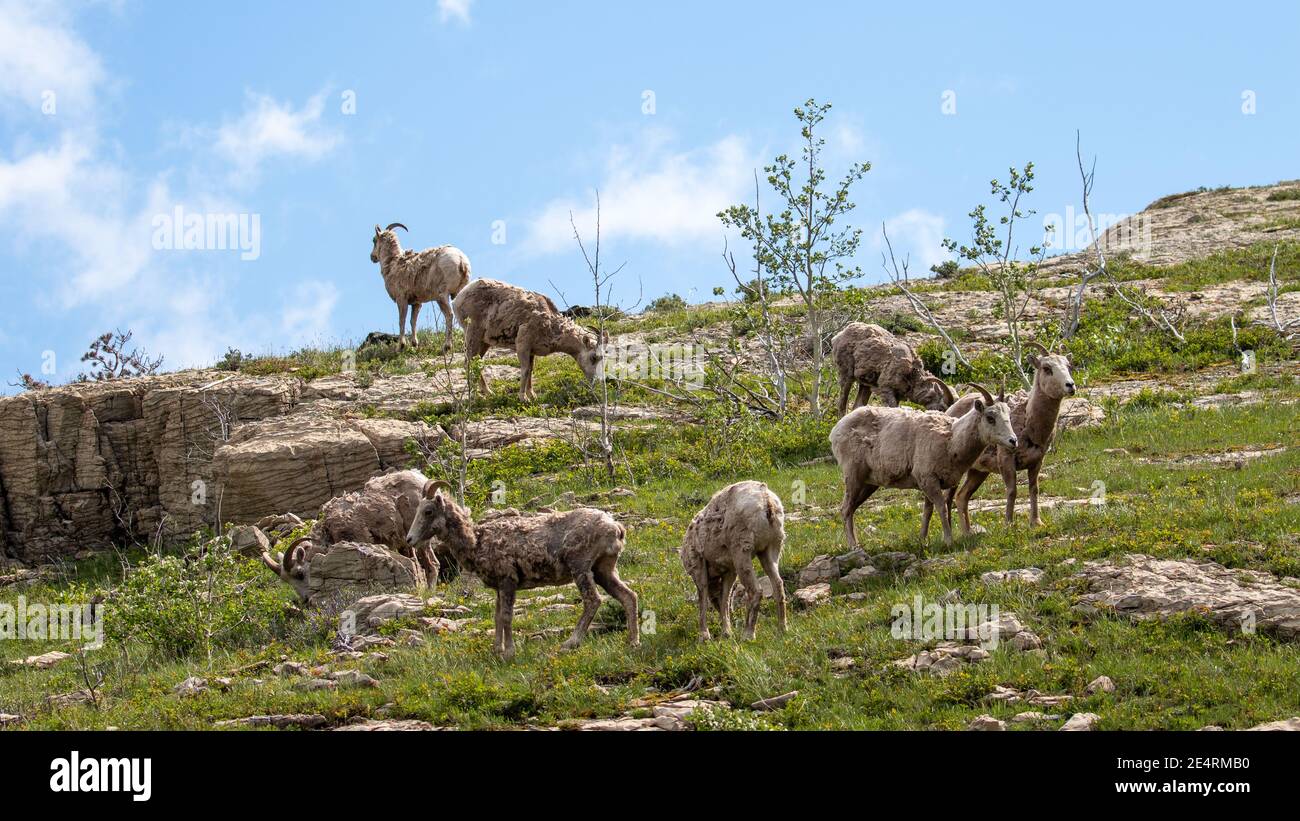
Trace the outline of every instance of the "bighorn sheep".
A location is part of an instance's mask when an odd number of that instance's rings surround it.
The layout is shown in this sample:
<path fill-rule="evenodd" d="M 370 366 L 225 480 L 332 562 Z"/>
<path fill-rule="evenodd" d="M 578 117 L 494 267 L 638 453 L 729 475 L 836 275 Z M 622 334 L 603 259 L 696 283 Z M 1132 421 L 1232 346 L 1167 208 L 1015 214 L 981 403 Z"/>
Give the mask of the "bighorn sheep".
<path fill-rule="evenodd" d="M 874 388 L 886 406 L 897 407 L 900 401 L 906 399 L 931 410 L 944 410 L 955 402 L 955 396 L 943 380 L 929 373 L 920 357 L 907 344 L 879 325 L 851 322 L 831 339 L 832 355 L 838 371 L 840 388 L 839 411 L 841 416 L 845 413 L 850 391 L 855 383 L 858 387 L 854 408 L 866 405 Z"/>
<path fill-rule="evenodd" d="M 471 361 L 495 346 L 515 349 L 521 366 L 520 399 L 526 401 L 533 399 L 532 376 L 534 357 L 561 352 L 573 357 L 589 381 L 603 376 L 604 347 L 608 341 L 608 335 L 595 336 L 560 314 L 553 302 L 543 295 L 490 279 L 478 279 L 467 286 L 454 300 L 455 315 L 465 330 L 467 374 Z M 489 390 L 481 372 L 478 383 L 484 394 Z"/>
<path fill-rule="evenodd" d="M 465 570 L 473 573 L 487 586 L 497 590 L 494 649 L 505 659 L 513 658 L 512 621 L 516 590 L 573 583 L 582 594 L 584 609 L 576 627 L 562 647 L 569 650 L 581 643 L 600 604 L 597 584 L 620 602 L 626 613 L 629 646 L 639 646 L 637 596 L 617 575 L 617 560 L 624 547 L 625 529 L 610 514 L 593 508 L 579 508 L 572 511 L 506 516 L 474 524 L 468 511 L 443 492 L 449 485 L 431 480 L 427 485 L 406 539 L 413 545 L 434 537 Z"/>
<path fill-rule="evenodd" d="M 1029 354 L 1029 361 L 1034 371 L 1033 385 L 1028 394 L 1020 390 L 1010 398 L 1011 422 L 1019 441 L 1014 449 L 986 449 L 973 464 L 959 490 L 954 489 L 948 493 L 948 504 L 952 503 L 955 495 L 964 533 L 972 532 L 968 508 L 970 499 L 992 471 L 1000 472 L 1006 488 L 1006 522 L 1012 522 L 1017 491 L 1016 473 L 1027 470 L 1030 503 L 1029 508 L 1030 526 L 1037 526 L 1040 522 L 1038 511 L 1038 479 L 1043 460 L 1053 440 L 1061 404 L 1065 397 L 1075 394 L 1076 386 L 1071 373 L 1071 364 L 1065 355 L 1051 354 L 1040 343 L 1030 342 L 1025 346 L 1037 348 L 1042 355 Z M 959 416 L 970 406 L 967 396 L 948 409 L 948 415 Z"/>
<path fill-rule="evenodd" d="M 417 325 L 419 313 L 423 302 L 436 301 L 443 312 L 446 328 L 443 346 L 443 353 L 450 351 L 453 327 L 453 316 L 450 301 L 465 288 L 471 277 L 469 260 L 463 252 L 449 244 L 418 251 L 402 249 L 394 228 L 408 229 L 400 223 L 392 223 L 385 230 L 376 225 L 370 260 L 379 264 L 386 290 L 398 307 L 399 323 L 398 341 L 404 341 L 407 309 L 411 307 L 411 327 L 410 344 L 418 348 Z"/>
<path fill-rule="evenodd" d="M 854 512 L 880 487 L 919 489 L 924 496 L 921 536 L 923 546 L 927 538 L 930 519 L 936 505 L 940 510 L 945 546 L 952 543 L 950 515 L 944 491 L 955 486 L 987 446 L 1015 447 L 1018 441 L 1010 423 L 1008 405 L 994 400 L 983 386 L 971 385 L 983 395 L 967 406 L 967 412 L 958 419 L 942 413 L 901 408 L 858 407 L 839 420 L 830 433 L 831 450 L 844 475 L 845 491 L 841 512 L 849 549 L 858 548 L 853 521 Z"/>
<path fill-rule="evenodd" d="M 762 596 L 753 568 L 753 559 L 758 557 L 769 579 L 777 609 L 779 629 L 784 632 L 787 626 L 784 589 L 779 570 L 779 560 L 784 540 L 782 501 L 764 484 L 757 481 L 742 481 L 721 489 L 693 519 L 686 530 L 680 555 L 683 566 L 697 587 L 700 638 L 710 639 L 707 618 L 710 601 L 720 613 L 722 636 L 732 636 L 730 609 L 733 584 L 738 578 L 748 593 L 749 604 L 744 633 L 744 639 L 753 639 Z"/>
<path fill-rule="evenodd" d="M 265 551 L 261 555 L 262 562 L 293 588 L 304 602 L 309 598 L 308 568 L 313 557 L 342 542 L 354 542 L 380 545 L 408 556 L 413 552 L 415 559 L 424 572 L 430 587 L 436 586 L 441 564 L 428 542 L 412 548 L 406 537 L 416 514 L 427 480 L 419 471 L 407 470 L 374 477 L 360 490 L 332 498 L 322 506 L 320 516 L 308 534 L 291 542 L 278 562 Z"/>

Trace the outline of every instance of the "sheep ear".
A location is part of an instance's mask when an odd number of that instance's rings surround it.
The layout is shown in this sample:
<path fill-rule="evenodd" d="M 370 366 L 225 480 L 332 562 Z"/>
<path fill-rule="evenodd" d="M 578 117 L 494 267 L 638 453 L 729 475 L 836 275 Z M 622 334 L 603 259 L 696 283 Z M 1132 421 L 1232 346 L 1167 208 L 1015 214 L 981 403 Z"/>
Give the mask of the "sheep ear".
<path fill-rule="evenodd" d="M 1039 365 L 1039 357 L 1035 354 L 1028 354 L 1028 360 L 1032 368 L 1036 369 Z"/>
<path fill-rule="evenodd" d="M 383 231 L 377 223 L 375 226 L 375 234 L 378 235 Z"/>
<path fill-rule="evenodd" d="M 982 399 L 976 398 L 973 406 L 976 412 L 982 414 L 986 407 Z"/>

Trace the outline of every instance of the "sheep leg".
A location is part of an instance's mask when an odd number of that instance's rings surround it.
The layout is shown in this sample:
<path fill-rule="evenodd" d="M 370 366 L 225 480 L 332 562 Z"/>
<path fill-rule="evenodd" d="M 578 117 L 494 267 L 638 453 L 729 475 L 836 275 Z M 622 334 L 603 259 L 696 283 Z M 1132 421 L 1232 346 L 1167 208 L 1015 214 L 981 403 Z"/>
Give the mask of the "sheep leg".
<path fill-rule="evenodd" d="M 778 628 L 783 634 L 787 628 L 786 603 L 783 583 L 779 571 L 779 551 L 775 549 L 770 549 L 759 554 L 760 561 L 769 579 L 771 586 L 778 616 Z"/>
<path fill-rule="evenodd" d="M 416 301 L 411 306 L 411 344 L 413 348 L 418 348 L 419 344 L 417 326 L 418 316 L 422 306 L 420 302 Z"/>
<path fill-rule="evenodd" d="M 521 401 L 530 401 L 533 397 L 531 384 L 534 359 L 533 352 L 529 349 L 520 349 L 518 355 L 521 368 L 520 385 L 520 397 Z"/>
<path fill-rule="evenodd" d="M 471 327 L 466 329 L 466 363 L 467 387 L 472 394 L 475 385 L 467 380 L 473 359 L 482 356 L 490 348 L 475 328 Z M 476 380 L 483 395 L 489 395 L 489 390 L 481 369 Z"/>
<path fill-rule="evenodd" d="M 851 376 L 840 376 L 840 394 L 838 402 L 838 412 L 841 417 L 846 413 L 849 394 L 853 384 L 853 380 Z"/>
<path fill-rule="evenodd" d="M 1014 511 L 1017 494 L 1016 470 L 1013 456 L 1011 461 L 1004 457 L 999 460 L 1000 472 L 1006 487 L 1006 499 L 1005 518 L 1007 523 L 1011 524 L 1014 519 Z"/>
<path fill-rule="evenodd" d="M 938 508 L 943 529 L 944 545 L 952 546 L 951 520 L 945 501 L 945 492 L 937 482 L 930 482 L 920 487 L 925 499 L 923 514 L 922 535 L 922 549 L 924 550 L 928 533 L 928 525 L 935 508 Z"/>
<path fill-rule="evenodd" d="M 753 566 L 752 542 L 748 549 L 733 549 L 733 562 L 737 568 L 737 574 L 740 582 L 747 591 L 749 599 L 743 636 L 745 640 L 754 640 L 757 621 L 762 600 L 762 596 Z"/>
<path fill-rule="evenodd" d="M 969 535 L 972 531 L 968 507 L 970 499 L 990 474 L 972 468 L 967 474 L 965 480 L 956 495 L 956 500 L 964 534 Z"/>
<path fill-rule="evenodd" d="M 561 650 L 570 650 L 576 648 L 582 641 L 600 605 L 600 598 L 596 588 L 592 571 L 586 571 L 575 575 L 574 582 L 583 597 L 584 608 L 580 618 L 572 634 L 561 646 Z"/>
<path fill-rule="evenodd" d="M 512 633 L 512 624 L 515 601 L 515 588 L 511 586 L 504 586 L 497 589 L 494 648 L 503 659 L 508 660 L 512 659 L 514 655 L 514 649 Z"/>
<path fill-rule="evenodd" d="M 1028 468 L 1027 472 L 1029 496 L 1029 523 L 1031 527 L 1038 527 L 1041 523 L 1038 511 L 1038 482 L 1039 472 L 1041 468 L 1041 461 L 1031 464 Z"/>
<path fill-rule="evenodd" d="M 868 403 L 872 393 L 872 387 L 868 384 L 864 382 L 859 382 L 857 394 L 854 404 L 854 409 L 864 406 Z"/>
<path fill-rule="evenodd" d="M 405 346 L 406 342 L 405 334 L 406 332 L 406 319 L 408 307 L 406 302 L 402 301 L 397 303 L 399 319 L 399 332 L 398 336 L 399 348 Z"/>
<path fill-rule="evenodd" d="M 717 604 L 720 613 L 721 627 L 720 635 L 724 638 L 731 638 L 733 634 L 731 622 L 731 602 L 733 586 L 736 579 L 736 569 L 728 570 L 722 577 L 720 595 Z"/>
<path fill-rule="evenodd" d="M 622 581 L 617 572 L 616 558 L 609 558 L 599 563 L 594 569 L 595 582 L 619 602 L 625 610 L 628 627 L 628 644 L 632 647 L 640 646 L 638 599 L 636 593 Z"/>
<path fill-rule="evenodd" d="M 708 626 L 708 609 L 710 601 L 709 580 L 707 565 L 702 559 L 693 576 L 697 589 L 697 597 L 699 628 L 699 637 L 701 641 L 710 641 L 711 635 Z"/>
<path fill-rule="evenodd" d="M 895 408 L 899 406 L 899 399 L 892 389 L 881 387 L 877 387 L 881 397 L 882 404 L 888 407 Z"/>
<path fill-rule="evenodd" d="M 440 564 L 431 545 L 426 544 L 416 552 L 418 560 L 427 577 L 427 587 L 431 592 L 436 590 L 440 572 Z"/>
<path fill-rule="evenodd" d="M 857 549 L 858 545 L 856 537 L 853 518 L 856 511 L 878 488 L 873 485 L 862 483 L 858 480 L 846 480 L 845 496 L 841 506 L 841 514 L 843 521 L 849 550 Z"/>
<path fill-rule="evenodd" d="M 921 525 L 921 543 L 923 547 L 928 541 L 928 532 L 934 506 L 927 495 L 923 503 L 923 509 Z"/>
<path fill-rule="evenodd" d="M 450 351 L 452 347 L 453 325 L 453 317 L 452 310 L 446 294 L 440 294 L 435 298 L 444 316 L 445 328 L 444 344 L 442 349 L 444 354 Z"/>

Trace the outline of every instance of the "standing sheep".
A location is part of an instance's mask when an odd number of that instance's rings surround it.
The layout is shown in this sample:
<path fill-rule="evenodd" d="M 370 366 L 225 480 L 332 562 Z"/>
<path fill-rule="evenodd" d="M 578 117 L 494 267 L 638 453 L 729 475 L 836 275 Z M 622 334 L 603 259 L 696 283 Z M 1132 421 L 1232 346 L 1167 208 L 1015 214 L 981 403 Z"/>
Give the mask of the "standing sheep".
<path fill-rule="evenodd" d="M 738 577 L 748 594 L 749 604 L 744 633 L 744 639 L 753 639 L 762 595 L 753 568 L 754 557 L 759 558 L 771 585 L 777 609 L 779 630 L 783 633 L 787 628 L 784 588 L 779 571 L 779 560 L 784 540 L 783 507 L 780 500 L 765 484 L 755 481 L 741 481 L 718 491 L 687 527 L 680 553 L 682 564 L 696 584 L 699 619 L 699 633 L 702 640 L 711 639 L 706 619 L 710 601 L 720 613 L 722 636 L 732 636 L 730 613 L 732 586 Z"/>
<path fill-rule="evenodd" d="M 581 642 L 600 605 L 597 584 L 620 602 L 626 613 L 629 646 L 639 646 L 637 596 L 617 575 L 617 560 L 624 547 L 625 530 L 610 514 L 593 508 L 579 508 L 571 511 L 508 516 L 474 524 L 468 511 L 442 492 L 449 485 L 432 481 L 427 484 L 406 539 L 413 545 L 435 537 L 464 570 L 474 573 L 487 586 L 497 591 L 494 649 L 505 659 L 513 658 L 512 621 L 516 590 L 572 583 L 578 587 L 584 602 L 584 610 L 571 636 L 561 646 L 571 650 Z"/>
<path fill-rule="evenodd" d="M 443 353 L 450 351 L 453 327 L 453 317 L 450 301 L 467 286 L 471 276 L 469 260 L 463 252 L 449 244 L 418 251 L 402 249 L 394 228 L 408 229 L 400 223 L 391 223 L 386 230 L 376 225 L 370 260 L 379 264 L 386 290 L 398 307 L 399 323 L 399 341 L 404 343 L 407 307 L 411 307 L 411 327 L 410 342 L 413 347 L 418 347 L 417 325 L 419 313 L 423 302 L 436 301 L 443 312 L 446 328 L 443 347 Z"/>
<path fill-rule="evenodd" d="M 1050 354 L 1042 345 L 1030 342 L 1027 346 L 1036 347 L 1043 355 L 1030 354 L 1029 361 L 1034 371 L 1033 385 L 1027 396 L 1022 390 L 1010 397 L 1011 423 L 1019 440 L 1014 449 L 987 448 L 973 464 L 960 488 L 949 492 L 948 503 L 956 499 L 964 534 L 972 531 L 968 508 L 970 499 L 992 471 L 1000 472 L 1006 488 L 1005 521 L 1012 523 L 1017 492 L 1016 476 L 1019 471 L 1027 471 L 1029 494 L 1029 520 L 1031 527 L 1040 524 L 1038 512 L 1038 479 L 1043 460 L 1055 436 L 1057 418 L 1064 398 L 1075 394 L 1076 386 L 1071 373 L 1071 364 L 1066 356 Z M 965 397 L 948 409 L 948 415 L 959 416 L 969 408 L 969 397 Z"/>
<path fill-rule="evenodd" d="M 839 374 L 840 393 L 838 409 L 841 417 L 846 411 L 849 394 L 855 383 L 858 387 L 854 408 L 866 405 L 873 390 L 879 392 L 883 405 L 896 408 L 901 400 L 906 399 L 930 410 L 945 410 L 956 400 L 949 386 L 941 379 L 929 373 L 920 357 L 907 344 L 879 325 L 853 322 L 845 326 L 832 340 L 832 356 Z"/>
<path fill-rule="evenodd" d="M 982 386 L 973 385 L 984 397 L 974 399 L 960 419 L 941 413 L 901 408 L 860 407 L 851 412 L 836 423 L 829 436 L 834 457 L 841 468 L 846 485 L 841 511 L 849 549 L 858 548 L 853 521 L 854 512 L 880 487 L 919 489 L 925 497 L 921 531 L 922 545 L 926 542 L 930 520 L 935 506 L 940 510 L 945 546 L 952 543 L 950 515 L 944 491 L 957 486 L 963 476 L 987 446 L 1016 446 L 1017 439 L 1010 422 L 1007 404 L 995 401 Z"/>
<path fill-rule="evenodd" d="M 608 341 L 608 335 L 595 336 L 562 315 L 546 296 L 491 279 L 478 279 L 467 286 L 454 300 L 455 315 L 465 330 L 467 374 L 472 360 L 495 346 L 515 349 L 521 366 L 520 397 L 523 401 L 533 400 L 532 377 L 534 357 L 560 352 L 573 357 L 589 381 L 603 377 L 604 348 Z M 478 385 L 484 393 L 488 392 L 486 381 L 480 372 Z"/>

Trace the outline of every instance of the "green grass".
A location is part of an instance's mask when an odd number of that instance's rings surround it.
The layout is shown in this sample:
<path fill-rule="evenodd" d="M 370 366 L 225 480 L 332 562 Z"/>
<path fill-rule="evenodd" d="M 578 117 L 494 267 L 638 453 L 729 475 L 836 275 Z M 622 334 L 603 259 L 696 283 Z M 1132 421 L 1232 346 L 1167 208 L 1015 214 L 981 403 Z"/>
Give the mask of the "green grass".
<path fill-rule="evenodd" d="M 234 633 L 208 654 L 152 652 L 139 638 L 118 639 L 86 655 L 91 676 L 103 676 L 98 705 L 45 706 L 45 697 L 86 686 L 75 659 L 47 671 L 0 669 L 0 711 L 23 714 L 32 728 L 205 728 L 217 720 L 259 713 L 319 712 L 333 721 L 382 714 L 468 728 L 507 728 L 619 715 L 648 690 L 667 691 L 698 679 L 736 706 L 797 688 L 802 695 L 773 715 L 711 720 L 705 726 L 759 725 L 780 728 L 959 729 L 980 712 L 1007 718 L 1024 707 L 989 706 L 980 699 L 997 684 L 1076 696 L 1068 711 L 1096 711 L 1106 729 L 1193 729 L 1210 723 L 1239 728 L 1300 713 L 1300 646 L 1264 636 L 1233 636 L 1194 616 L 1164 622 L 1135 623 L 1113 616 L 1085 617 L 1072 609 L 1076 588 L 1063 563 L 1140 552 L 1168 557 L 1196 557 L 1286 575 L 1300 574 L 1300 449 L 1300 405 L 1276 403 L 1208 411 L 1161 405 L 1117 409 L 1103 427 L 1064 433 L 1044 473 L 1043 495 L 1080 498 L 1097 479 L 1106 483 L 1107 506 L 1046 512 L 1043 528 L 1007 527 L 993 511 L 975 515 L 990 532 L 946 549 L 933 539 L 928 552 L 951 561 L 915 578 L 885 577 L 873 581 L 859 602 L 840 596 L 813 611 L 792 610 L 790 632 L 777 636 L 770 607 L 765 605 L 756 642 L 696 642 L 691 586 L 674 553 L 686 523 L 712 491 L 735 478 L 762 478 L 788 500 L 794 487 L 806 487 L 808 510 L 789 500 L 786 508 L 812 518 L 789 523 L 782 569 L 789 580 L 817 554 L 844 552 L 834 511 L 842 487 L 834 465 L 797 466 L 810 453 L 824 450 L 824 425 L 751 440 L 737 433 L 739 449 L 771 453 L 767 464 L 736 465 L 735 473 L 699 476 L 687 456 L 705 446 L 661 436 L 644 444 L 665 451 L 631 497 L 604 504 L 636 515 L 619 568 L 656 622 L 640 649 L 626 649 L 621 628 L 597 629 L 576 652 L 558 653 L 556 635 L 522 639 L 514 662 L 500 662 L 490 652 L 490 634 L 466 632 L 430 638 L 423 648 L 388 648 L 386 660 L 329 661 L 327 618 L 264 616 L 271 643 L 258 631 Z M 911 673 L 889 665 L 925 645 L 889 636 L 889 607 L 919 594 L 932 601 L 955 588 L 965 602 L 1012 608 L 1045 641 L 1045 658 L 1000 647 L 989 660 L 944 678 Z M 279 657 L 362 669 L 379 679 L 381 687 L 311 694 L 264 670 L 236 675 L 231 689 L 182 700 L 171 689 L 188 675 L 225 675 L 256 661 L 278 662 Z M 882 491 L 858 515 L 867 552 L 918 549 L 918 505 L 914 492 Z M 557 470 L 546 455 L 509 448 L 486 461 L 510 477 L 508 505 L 536 494 L 591 493 L 591 484 L 575 471 Z M 20 591 L 31 601 L 78 595 L 116 580 L 115 561 L 77 565 L 67 581 Z M 1292 449 L 1231 468 L 1135 461 L 1278 445 Z M 469 605 L 475 628 L 490 626 L 491 597 L 459 580 L 439 591 L 452 602 Z M 1033 565 L 1049 571 L 1041 587 L 981 585 L 980 572 Z M 517 636 L 571 627 L 574 612 L 540 614 L 531 610 L 516 619 Z M 288 613 L 288 591 L 250 563 L 250 583 L 273 602 L 258 612 Z M 0 650 L 8 658 L 59 648 L 58 642 L 6 642 Z M 1118 683 L 1115 694 L 1085 695 L 1086 682 L 1105 673 Z M 848 675 L 836 676 L 829 661 L 846 653 L 858 661 Z M 1000 484 L 992 480 L 978 498 L 1000 499 Z M 617 622 L 616 607 L 606 603 L 599 622 Z M 19 591 L 7 587 L 0 600 L 13 603 Z"/>

